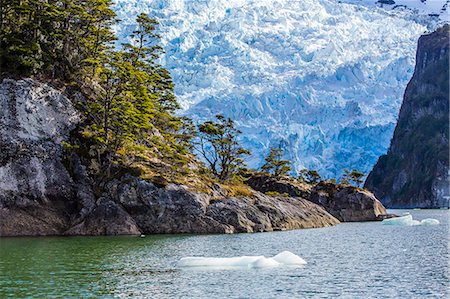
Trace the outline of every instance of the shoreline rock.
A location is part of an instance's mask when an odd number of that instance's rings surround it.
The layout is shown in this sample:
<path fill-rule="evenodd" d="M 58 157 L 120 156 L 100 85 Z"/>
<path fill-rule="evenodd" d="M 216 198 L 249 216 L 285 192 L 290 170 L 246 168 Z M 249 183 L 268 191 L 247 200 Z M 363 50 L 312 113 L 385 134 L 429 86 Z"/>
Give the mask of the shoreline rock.
<path fill-rule="evenodd" d="M 345 222 L 372 221 L 378 221 L 383 219 L 387 213 L 385 208 L 377 198 L 371 192 L 352 186 L 346 186 L 323 182 L 320 183 L 315 186 L 304 184 L 288 178 L 279 178 L 266 174 L 257 174 L 248 176 L 245 183 L 257 191 L 266 192 L 274 192 L 291 196 L 299 196 L 309 201 L 321 206 L 328 212 L 340 221 Z"/>
<path fill-rule="evenodd" d="M 345 186 L 328 183 L 320 183 L 314 187 L 309 198 L 310 201 L 321 205 L 331 214 L 342 222 L 378 221 L 380 221 L 387 217 L 387 211 L 380 201 L 370 192 L 353 186 Z"/>
<path fill-rule="evenodd" d="M 210 195 L 189 191 L 186 186 L 170 184 L 162 188 L 151 183 L 126 174 L 121 180 L 112 181 L 107 188 L 110 191 L 101 198 L 102 204 L 109 205 L 109 209 L 103 208 L 104 214 L 99 213 L 97 207 L 74 229 L 69 230 L 66 234 L 90 234 L 90 224 L 99 218 L 104 217 L 118 227 L 131 226 L 133 234 L 209 233 L 237 233 L 270 231 L 301 228 L 314 228 L 334 225 L 340 222 L 319 206 L 299 198 L 279 198 L 269 197 L 256 191 L 254 197 L 227 197 L 217 198 Z M 120 221 L 122 226 L 116 225 Z"/>

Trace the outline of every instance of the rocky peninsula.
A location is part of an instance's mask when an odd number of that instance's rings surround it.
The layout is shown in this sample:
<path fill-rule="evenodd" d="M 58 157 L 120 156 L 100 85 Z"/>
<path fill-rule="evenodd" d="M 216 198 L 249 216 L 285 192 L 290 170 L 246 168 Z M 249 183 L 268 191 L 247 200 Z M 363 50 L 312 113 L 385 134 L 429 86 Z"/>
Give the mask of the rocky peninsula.
<path fill-rule="evenodd" d="M 31 79 L 19 80 L 5 79 L 0 85 L 0 167 L 0 236 L 85 235 L 102 235 L 172 233 L 229 233 L 256 232 L 331 226 L 343 221 L 361 221 L 378 220 L 378 216 L 387 212 L 373 195 L 356 187 L 342 187 L 332 184 L 315 186 L 290 182 L 270 175 L 248 177 L 245 182 L 251 188 L 249 194 L 241 195 L 232 194 L 227 188 L 215 182 L 207 192 L 195 190 L 189 186 L 171 183 L 163 184 L 154 180 L 147 180 L 128 172 L 109 180 L 100 195 L 95 189 L 94 183 L 80 157 L 64 150 L 64 141 L 69 139 L 71 133 L 79 124 L 82 118 L 73 105 L 73 99 L 69 99 L 63 92 L 43 83 Z"/>

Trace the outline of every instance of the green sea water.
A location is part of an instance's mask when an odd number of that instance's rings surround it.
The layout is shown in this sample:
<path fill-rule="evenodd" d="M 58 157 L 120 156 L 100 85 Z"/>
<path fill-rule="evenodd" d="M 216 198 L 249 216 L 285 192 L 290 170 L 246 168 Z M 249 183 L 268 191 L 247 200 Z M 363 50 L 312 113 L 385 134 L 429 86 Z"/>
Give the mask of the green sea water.
<path fill-rule="evenodd" d="M 411 227 L 385 226 L 378 222 L 340 224 L 335 227 L 267 233 L 224 235 L 164 235 L 140 237 L 54 237 L 32 238 L 0 238 L 0 298 L 400 298 L 449 298 L 449 220 L 450 212 L 446 210 L 410 210 L 415 219 L 436 218 L 442 223 L 436 226 L 417 226 Z M 299 268 L 282 267 L 262 269 L 243 268 L 235 269 L 182 268 L 178 266 L 179 259 L 186 256 L 202 256 L 225 257 L 248 255 L 259 255 L 272 256 L 284 250 L 290 251 L 304 258 L 309 264 Z"/>

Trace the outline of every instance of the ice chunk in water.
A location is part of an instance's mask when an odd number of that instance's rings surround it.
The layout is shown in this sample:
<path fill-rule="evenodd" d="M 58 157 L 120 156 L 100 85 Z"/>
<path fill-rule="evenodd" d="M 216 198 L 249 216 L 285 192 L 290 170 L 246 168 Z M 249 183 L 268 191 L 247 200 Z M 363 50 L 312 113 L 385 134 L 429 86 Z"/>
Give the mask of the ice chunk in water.
<path fill-rule="evenodd" d="M 436 219 L 429 218 L 425 219 L 421 220 L 423 221 L 414 220 L 410 214 L 406 214 L 405 216 L 387 219 L 383 220 L 381 224 L 388 225 L 411 226 L 424 225 L 438 225 L 440 222 Z"/>
<path fill-rule="evenodd" d="M 273 260 L 286 265 L 304 265 L 308 263 L 305 260 L 298 256 L 288 251 L 284 251 L 280 253 L 273 257 Z"/>
<path fill-rule="evenodd" d="M 203 257 L 186 257 L 181 259 L 178 265 L 185 267 L 239 267 L 248 266 L 261 258 L 265 258 L 262 256 L 244 256 L 240 257 L 223 258 Z"/>
<path fill-rule="evenodd" d="M 202 257 L 188 257 L 182 258 L 179 262 L 180 267 L 217 267 L 221 268 L 226 267 L 236 267 L 259 268 L 263 268 L 276 267 L 282 265 L 290 265 L 297 266 L 306 264 L 306 261 L 300 257 L 288 251 L 284 251 L 279 254 L 271 258 L 267 258 L 263 256 L 247 256 L 224 258 Z"/>
<path fill-rule="evenodd" d="M 415 219 L 412 220 L 410 225 L 413 226 L 421 225 L 421 222 L 417 220 L 413 220 Z"/>
<path fill-rule="evenodd" d="M 413 224 L 413 220 L 412 215 L 409 214 L 404 216 L 386 219 L 385 218 L 382 222 L 382 224 L 387 225 L 393 225 L 412 226 Z"/>
<path fill-rule="evenodd" d="M 439 225 L 440 223 L 437 219 L 429 218 L 425 219 L 423 219 L 420 223 L 423 225 Z"/>
<path fill-rule="evenodd" d="M 280 265 L 280 263 L 271 258 L 259 257 L 257 260 L 250 264 L 250 267 L 257 268 L 263 268 L 276 267 Z"/>

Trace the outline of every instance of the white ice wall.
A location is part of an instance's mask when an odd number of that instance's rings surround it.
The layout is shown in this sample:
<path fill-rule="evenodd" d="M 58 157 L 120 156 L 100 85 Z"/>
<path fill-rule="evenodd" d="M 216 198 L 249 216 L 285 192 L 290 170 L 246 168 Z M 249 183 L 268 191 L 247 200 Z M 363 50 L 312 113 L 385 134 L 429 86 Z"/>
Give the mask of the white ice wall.
<path fill-rule="evenodd" d="M 368 172 L 381 154 L 387 150 L 406 85 L 413 73 L 415 52 L 417 39 L 427 29 L 402 13 L 398 16 L 380 9 L 325 0 L 259 0 L 255 1 L 233 0 L 117 0 L 116 11 L 124 22 L 117 30 L 122 39 L 132 30 L 134 16 L 141 12 L 150 13 L 159 20 L 163 44 L 166 54 L 162 62 L 172 73 L 176 86 L 176 94 L 184 109 L 184 113 L 198 120 L 210 119 L 218 113 L 234 118 L 243 132 L 242 141 L 254 154 L 250 161 L 252 167 L 259 167 L 270 146 L 277 146 L 281 143 L 287 150 L 287 157 L 293 161 L 296 170 L 306 167 L 317 169 L 325 176 L 339 176 L 343 168 L 356 168 Z"/>

